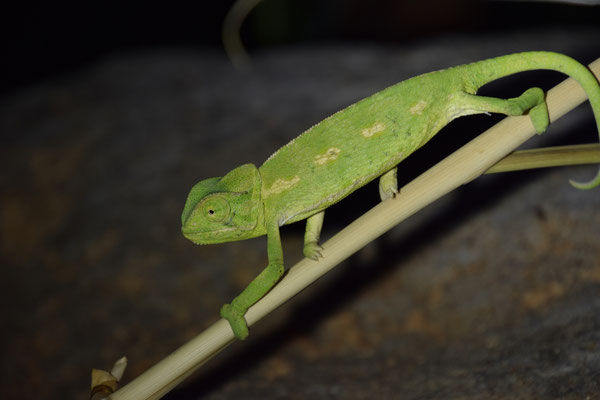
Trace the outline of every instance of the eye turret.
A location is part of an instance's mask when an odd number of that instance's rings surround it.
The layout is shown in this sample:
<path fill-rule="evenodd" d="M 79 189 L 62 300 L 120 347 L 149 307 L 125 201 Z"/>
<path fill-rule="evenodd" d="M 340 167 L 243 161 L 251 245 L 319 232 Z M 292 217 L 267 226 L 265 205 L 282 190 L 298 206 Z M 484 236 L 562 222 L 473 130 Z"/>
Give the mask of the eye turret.
<path fill-rule="evenodd" d="M 202 213 L 208 221 L 215 222 L 222 222 L 229 216 L 231 211 L 230 206 L 228 202 L 225 198 L 221 196 L 215 195 L 216 196 L 211 196 L 202 201 L 201 206 Z"/>

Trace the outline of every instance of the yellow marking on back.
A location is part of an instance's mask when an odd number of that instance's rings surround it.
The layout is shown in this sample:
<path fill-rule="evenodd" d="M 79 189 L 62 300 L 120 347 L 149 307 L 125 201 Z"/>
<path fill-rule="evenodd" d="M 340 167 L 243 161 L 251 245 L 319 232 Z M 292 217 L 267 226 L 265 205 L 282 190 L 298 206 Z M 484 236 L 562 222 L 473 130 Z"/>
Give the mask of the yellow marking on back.
<path fill-rule="evenodd" d="M 420 115 L 424 112 L 423 111 L 428 104 L 425 100 L 420 100 L 420 101 L 412 106 L 409 110 L 409 112 L 413 115 Z"/>
<path fill-rule="evenodd" d="M 332 161 L 334 161 L 338 156 L 341 151 L 339 148 L 331 147 L 324 154 L 320 154 L 315 156 L 314 161 L 315 164 L 320 166 Z"/>
<path fill-rule="evenodd" d="M 278 194 L 286 190 L 293 188 L 300 180 L 300 176 L 294 176 L 291 180 L 287 180 L 280 178 L 274 181 L 270 188 L 269 188 L 264 191 L 264 195 L 267 196 L 273 194 Z"/>
<path fill-rule="evenodd" d="M 361 134 L 366 138 L 367 138 L 371 137 L 377 133 L 382 131 L 386 128 L 385 124 L 381 123 L 382 122 L 378 122 L 371 126 L 372 127 L 364 128 L 361 132 Z"/>

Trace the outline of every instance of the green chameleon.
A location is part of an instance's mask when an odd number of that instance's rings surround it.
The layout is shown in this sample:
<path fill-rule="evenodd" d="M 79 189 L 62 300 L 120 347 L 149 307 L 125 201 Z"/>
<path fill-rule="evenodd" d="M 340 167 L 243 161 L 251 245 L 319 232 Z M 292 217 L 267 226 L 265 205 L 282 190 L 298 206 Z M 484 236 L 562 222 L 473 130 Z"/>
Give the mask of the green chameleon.
<path fill-rule="evenodd" d="M 600 86 L 591 72 L 577 61 L 564 55 L 548 52 L 525 52 L 495 58 L 417 76 L 387 88 L 338 112 L 309 129 L 270 156 L 258 170 L 253 164 L 245 164 L 233 170 L 223 177 L 210 178 L 197 183 L 190 192 L 182 214 L 182 232 L 185 237 L 197 244 L 211 244 L 251 238 L 266 234 L 268 243 L 268 266 L 231 303 L 223 306 L 219 315 L 228 320 L 235 335 L 240 339 L 248 337 L 248 328 L 244 316 L 247 310 L 270 290 L 284 273 L 283 255 L 279 230 L 279 226 L 307 219 L 303 252 L 306 257 L 317 260 L 321 257 L 318 241 L 326 208 L 378 177 L 380 197 L 384 200 L 397 194 L 396 165 L 424 144 L 452 120 L 461 116 L 484 113 L 499 113 L 509 115 L 521 115 L 528 113 L 537 132 L 543 133 L 550 123 L 543 91 L 538 88 L 531 88 L 518 97 L 509 99 L 478 96 L 476 91 L 486 83 L 518 72 L 536 69 L 556 70 L 572 77 L 583 87 L 593 108 L 597 125 L 600 130 Z M 587 189 L 600 185 L 600 172 L 593 180 L 583 183 L 571 182 L 576 188 Z"/>

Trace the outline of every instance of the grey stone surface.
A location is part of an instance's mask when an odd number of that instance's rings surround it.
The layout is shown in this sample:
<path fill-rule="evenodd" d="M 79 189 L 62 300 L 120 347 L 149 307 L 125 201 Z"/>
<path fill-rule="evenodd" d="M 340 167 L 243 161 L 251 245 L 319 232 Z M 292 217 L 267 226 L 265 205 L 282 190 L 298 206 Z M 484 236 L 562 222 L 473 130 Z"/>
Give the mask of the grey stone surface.
<path fill-rule="evenodd" d="M 362 46 L 293 48 L 254 55 L 255 67 L 251 73 L 236 73 L 221 55 L 193 48 L 188 51 L 115 55 L 77 74 L 23 90 L 0 103 L 1 160 L 0 189 L 0 258 L 4 274 L 0 287 L 3 314 L 0 398 L 84 398 L 91 368 L 107 368 L 123 354 L 131 361 L 124 380 L 131 380 L 216 320 L 220 305 L 237 294 L 266 263 L 265 239 L 197 247 L 180 236 L 180 214 L 188 189 L 199 179 L 220 175 L 245 162 L 261 163 L 269 154 L 308 127 L 342 107 L 398 81 L 428 71 L 516 51 L 545 49 L 567 53 L 588 64 L 600 55 L 600 30 L 570 30 L 504 33 L 477 37 L 458 36 L 401 47 Z M 585 179 L 596 173 L 594 166 L 484 177 L 450 194 L 370 245 L 251 330 L 250 340 L 227 349 L 166 398 L 299 398 L 445 398 L 599 398 L 600 346 L 600 193 L 576 191 L 567 184 L 567 178 Z M 399 180 L 404 183 L 496 121 L 498 117 L 476 116 L 458 120 L 403 165 Z M 598 139 L 588 105 L 570 114 L 529 145 L 593 142 Z M 377 188 L 369 185 L 327 212 L 324 236 L 331 235 L 377 202 Z M 510 97 L 536 84 L 546 89 L 563 79 L 559 74 L 532 72 L 484 88 L 486 94 Z M 301 258 L 302 224 L 282 229 L 287 264 Z"/>

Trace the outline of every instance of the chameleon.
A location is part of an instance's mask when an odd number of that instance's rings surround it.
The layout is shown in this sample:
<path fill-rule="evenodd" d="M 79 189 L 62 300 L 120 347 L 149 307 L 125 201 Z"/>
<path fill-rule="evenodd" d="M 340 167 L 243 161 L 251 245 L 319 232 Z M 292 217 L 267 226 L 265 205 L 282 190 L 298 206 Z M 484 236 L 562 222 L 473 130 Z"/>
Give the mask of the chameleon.
<path fill-rule="evenodd" d="M 587 93 L 600 133 L 600 87 L 594 75 L 584 66 L 569 56 L 551 52 L 532 51 L 511 54 L 423 74 L 398 83 L 353 104 L 318 123 L 276 151 L 258 168 L 250 163 L 239 166 L 223 176 L 202 180 L 191 188 L 181 216 L 183 236 L 197 244 L 210 244 L 242 240 L 267 234 L 268 264 L 237 297 L 220 309 L 220 316 L 228 321 L 235 336 L 242 341 L 249 333 L 244 314 L 275 285 L 284 273 L 283 253 L 280 237 L 280 226 L 306 219 L 303 254 L 310 259 L 320 260 L 322 247 L 318 243 L 324 217 L 324 210 L 374 179 L 379 178 L 379 193 L 382 201 L 398 195 L 397 164 L 423 145 L 453 119 L 463 116 L 484 113 L 497 113 L 514 116 L 528 114 L 537 133 L 542 134 L 550 123 L 544 91 L 536 87 L 528 89 L 518 97 L 506 99 L 476 95 L 480 87 L 494 80 L 523 71 L 541 69 L 555 70 L 574 78 Z M 569 181 L 578 189 L 589 189 L 600 185 L 600 172 L 588 182 Z"/>

